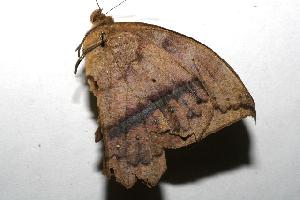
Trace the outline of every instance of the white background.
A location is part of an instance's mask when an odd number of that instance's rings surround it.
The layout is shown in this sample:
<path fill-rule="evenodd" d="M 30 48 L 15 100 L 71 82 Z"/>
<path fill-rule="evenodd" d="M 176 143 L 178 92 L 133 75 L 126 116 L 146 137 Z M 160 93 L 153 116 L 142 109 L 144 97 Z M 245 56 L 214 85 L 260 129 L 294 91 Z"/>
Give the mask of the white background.
<path fill-rule="evenodd" d="M 205 0 L 195 1 L 129 0 L 121 6 L 110 13 L 118 21 L 141 21 L 162 26 L 195 38 L 213 49 L 231 65 L 240 76 L 255 100 L 257 112 L 257 124 L 251 118 L 246 120 L 212 136 L 202 143 L 174 154 L 169 153 L 169 170 L 159 187 L 150 190 L 140 185 L 127 192 L 117 184 L 109 183 L 99 170 L 101 158 L 101 144 L 94 144 L 94 135 L 97 125 L 90 104 L 90 98 L 82 75 L 74 76 L 73 72 L 76 59 L 74 49 L 90 27 L 89 16 L 92 11 L 97 8 L 93 0 L 62 1 L 14 0 L 0 3 L 0 132 L 0 200 L 62 200 L 66 199 L 85 200 L 144 199 L 175 200 L 203 199 L 207 200 L 226 199 L 240 200 L 265 199 L 279 200 L 284 199 L 295 200 L 300 198 L 300 71 L 300 0 Z M 120 1 L 103 0 L 99 2 L 104 9 L 108 10 Z"/>

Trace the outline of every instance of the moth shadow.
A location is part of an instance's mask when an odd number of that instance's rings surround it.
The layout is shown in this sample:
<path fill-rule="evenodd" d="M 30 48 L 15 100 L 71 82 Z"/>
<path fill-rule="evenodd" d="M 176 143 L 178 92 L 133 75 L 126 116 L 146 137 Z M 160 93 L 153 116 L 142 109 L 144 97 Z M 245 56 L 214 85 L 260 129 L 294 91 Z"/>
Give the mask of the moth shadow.
<path fill-rule="evenodd" d="M 130 189 L 127 189 L 118 183 L 117 183 L 113 180 L 107 182 L 106 189 L 106 196 L 105 200 L 121 200 L 119 199 L 126 200 L 154 200 L 152 199 L 159 200 L 163 200 L 162 192 L 160 186 L 157 186 L 153 188 L 149 188 L 143 184 L 139 183 L 135 184 L 135 186 Z"/>
<path fill-rule="evenodd" d="M 247 165 L 251 165 L 252 161 L 250 153 L 251 145 L 250 135 L 244 122 L 240 121 L 218 132 L 207 137 L 207 138 L 200 142 L 187 147 L 175 150 L 168 150 L 166 153 L 166 157 L 168 169 L 162 179 L 162 181 L 174 184 L 182 184 L 187 182 L 196 181 L 202 178 L 214 175 L 218 173 L 224 173 L 227 171 L 236 169 L 241 166 Z"/>

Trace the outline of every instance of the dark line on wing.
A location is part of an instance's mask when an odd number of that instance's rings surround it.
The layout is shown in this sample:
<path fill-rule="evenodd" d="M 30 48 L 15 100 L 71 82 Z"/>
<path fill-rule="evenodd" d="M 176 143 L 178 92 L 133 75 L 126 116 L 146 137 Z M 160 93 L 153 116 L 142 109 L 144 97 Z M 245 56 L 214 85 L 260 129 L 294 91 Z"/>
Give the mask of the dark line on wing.
<path fill-rule="evenodd" d="M 162 95 L 156 100 L 152 100 L 152 102 L 146 107 L 139 112 L 130 116 L 126 118 L 116 125 L 112 127 L 109 131 L 109 135 L 110 139 L 113 139 L 127 133 L 129 129 L 143 122 L 144 119 L 146 118 L 156 110 L 166 106 L 170 100 L 174 98 L 178 98 L 182 95 L 187 92 L 186 84 L 188 84 L 189 83 L 185 83 L 180 86 L 176 88 L 172 91 L 169 91 L 166 95 L 164 91 Z"/>

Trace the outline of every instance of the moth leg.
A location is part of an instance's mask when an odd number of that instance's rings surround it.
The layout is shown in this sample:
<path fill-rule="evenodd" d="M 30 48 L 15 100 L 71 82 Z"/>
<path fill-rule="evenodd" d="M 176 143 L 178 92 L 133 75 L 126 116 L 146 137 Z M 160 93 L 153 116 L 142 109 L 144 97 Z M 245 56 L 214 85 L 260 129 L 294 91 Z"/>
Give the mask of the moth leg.
<path fill-rule="evenodd" d="M 105 46 L 105 42 L 106 42 L 108 41 L 104 38 L 105 34 L 104 32 L 101 32 L 100 37 L 100 46 L 103 47 Z"/>
<path fill-rule="evenodd" d="M 78 54 L 78 58 L 81 57 L 81 50 L 84 42 L 88 35 L 102 24 L 98 24 L 98 25 L 90 29 L 84 36 L 81 42 L 77 47 L 75 50 L 75 52 L 79 53 Z"/>
<path fill-rule="evenodd" d="M 103 47 L 105 46 L 105 42 L 107 42 L 107 41 L 104 37 L 105 33 L 103 32 L 101 32 L 100 37 L 100 41 L 97 43 L 88 47 L 89 48 L 83 49 L 82 50 L 82 55 L 80 54 L 80 50 L 82 47 L 82 42 L 76 49 L 77 52 L 78 50 L 78 59 L 75 65 L 75 69 L 74 74 L 78 73 L 77 72 L 78 67 L 79 65 L 86 55 L 87 54 L 94 50 L 96 47 L 101 46 L 99 47 Z"/>
<path fill-rule="evenodd" d="M 100 46 L 103 44 L 100 42 L 97 43 L 92 45 L 85 49 L 83 49 L 83 53 L 82 54 L 78 59 L 75 65 L 75 69 L 74 74 L 78 73 L 77 72 L 78 67 L 81 62 L 87 54 L 91 52 L 96 48 L 99 46 Z"/>

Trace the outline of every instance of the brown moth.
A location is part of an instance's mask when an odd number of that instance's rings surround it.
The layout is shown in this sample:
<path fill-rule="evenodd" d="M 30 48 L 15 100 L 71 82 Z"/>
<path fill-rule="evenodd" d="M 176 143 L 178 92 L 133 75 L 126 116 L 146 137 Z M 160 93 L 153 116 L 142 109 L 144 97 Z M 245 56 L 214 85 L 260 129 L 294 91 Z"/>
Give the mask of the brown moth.
<path fill-rule="evenodd" d="M 78 49 L 79 57 L 76 67 L 75 74 L 80 61 L 86 57 L 85 72 L 90 89 L 97 98 L 99 128 L 96 134 L 96 142 L 102 139 L 104 146 L 104 174 L 110 177 L 115 177 L 116 181 L 128 188 L 132 187 L 138 179 L 150 187 L 156 185 L 167 168 L 164 149 L 174 149 L 186 146 L 199 141 L 211 134 L 248 116 L 255 117 L 255 105 L 253 99 L 238 76 L 230 66 L 212 50 L 194 39 L 164 28 L 149 24 L 141 23 L 114 22 L 113 18 L 104 14 L 98 9 L 92 13 L 90 19 L 93 24 L 92 29 L 87 33 Z M 80 51 L 82 46 L 82 56 Z"/>

